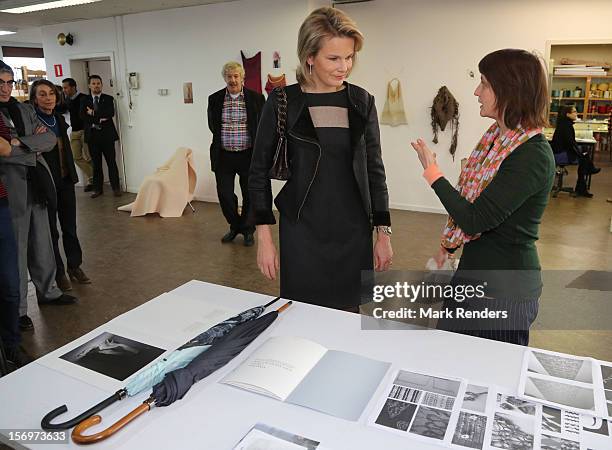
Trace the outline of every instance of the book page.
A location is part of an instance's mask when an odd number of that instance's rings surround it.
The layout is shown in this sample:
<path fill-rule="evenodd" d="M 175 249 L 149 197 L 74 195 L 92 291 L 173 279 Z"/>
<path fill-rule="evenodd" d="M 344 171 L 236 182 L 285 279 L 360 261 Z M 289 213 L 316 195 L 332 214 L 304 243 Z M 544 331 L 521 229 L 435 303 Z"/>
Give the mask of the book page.
<path fill-rule="evenodd" d="M 254 351 L 252 355 L 224 379 L 223 383 L 277 398 L 284 401 L 306 375 L 317 363 L 328 350 L 317 343 L 301 338 L 280 336 L 271 338 Z"/>

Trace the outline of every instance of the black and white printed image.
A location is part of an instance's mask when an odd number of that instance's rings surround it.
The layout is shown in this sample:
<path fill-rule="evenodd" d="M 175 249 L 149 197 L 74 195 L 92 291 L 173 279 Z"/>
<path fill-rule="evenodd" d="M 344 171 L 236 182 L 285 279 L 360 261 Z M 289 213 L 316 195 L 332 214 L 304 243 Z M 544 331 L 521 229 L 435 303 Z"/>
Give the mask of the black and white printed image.
<path fill-rule="evenodd" d="M 394 382 L 394 384 L 408 387 L 454 397 L 457 397 L 460 385 L 459 381 L 446 379 L 432 376 L 426 375 L 405 371 L 400 371 Z"/>
<path fill-rule="evenodd" d="M 528 365 L 528 371 L 563 379 L 574 381 L 578 381 L 586 383 L 592 383 L 592 373 L 593 365 L 591 361 L 572 358 L 568 358 L 558 355 L 553 355 L 532 351 L 530 354 Z"/>
<path fill-rule="evenodd" d="M 602 377 L 603 381 L 604 389 L 611 390 L 612 390 L 612 367 L 610 366 L 603 366 L 602 364 L 601 369 Z"/>
<path fill-rule="evenodd" d="M 462 411 L 459 417 L 452 441 L 453 444 L 469 448 L 478 449 L 483 449 L 486 427 L 487 417 Z"/>
<path fill-rule="evenodd" d="M 528 416 L 511 415 L 503 413 L 496 413 L 494 416 L 492 436 L 491 439 L 491 446 L 499 449 L 518 450 L 531 450 L 534 446 L 534 421 L 532 417 Z"/>
<path fill-rule="evenodd" d="M 580 450 L 580 444 L 577 442 L 565 439 L 559 437 L 555 437 L 544 435 L 542 435 L 540 448 L 543 450 Z"/>
<path fill-rule="evenodd" d="M 612 402 L 608 402 L 607 404 L 608 416 L 611 417 L 612 417 Z"/>
<path fill-rule="evenodd" d="M 413 403 L 418 403 L 422 393 L 422 391 L 402 386 L 397 385 L 393 385 L 388 397 L 393 399 L 400 400 Z"/>
<path fill-rule="evenodd" d="M 467 386 L 464 396 L 462 407 L 463 409 L 467 409 L 473 411 L 485 413 L 488 394 L 488 388 L 483 386 L 471 385 L 471 384 Z"/>
<path fill-rule="evenodd" d="M 595 411 L 594 393 L 592 389 L 558 382 L 531 377 L 527 377 L 525 385 L 525 395 L 539 399 L 548 402 L 552 402 L 574 408 L 591 411 Z"/>
<path fill-rule="evenodd" d="M 605 390 L 605 395 L 606 399 L 608 402 L 612 402 L 612 390 Z"/>
<path fill-rule="evenodd" d="M 566 434 L 571 434 L 580 435 L 580 425 L 581 421 L 580 414 L 573 412 L 574 411 L 562 410 L 562 432 Z"/>
<path fill-rule="evenodd" d="M 542 430 L 549 431 L 557 433 L 561 433 L 561 417 L 562 411 L 559 409 L 546 406 L 543 406 L 542 413 Z"/>
<path fill-rule="evenodd" d="M 594 417 L 583 416 L 583 429 L 586 431 L 604 436 L 609 436 L 610 434 L 609 430 L 608 421 L 605 419 Z"/>
<path fill-rule="evenodd" d="M 417 406 L 414 404 L 404 402 L 391 399 L 387 399 L 375 423 L 384 426 L 398 430 L 407 431 L 412 420 Z"/>
<path fill-rule="evenodd" d="M 257 423 L 249 432 L 234 448 L 234 450 L 252 450 L 275 449 L 293 449 L 316 450 L 320 443 L 302 436 L 261 423 Z"/>
<path fill-rule="evenodd" d="M 513 411 L 532 416 L 535 416 L 536 409 L 536 405 L 532 402 L 525 400 L 519 399 L 513 396 L 504 395 L 499 393 L 498 392 L 496 401 L 498 409 L 509 411 Z"/>
<path fill-rule="evenodd" d="M 418 410 L 413 422 L 410 428 L 410 432 L 419 435 L 435 439 L 442 440 L 444 439 L 451 415 L 450 412 L 424 406 L 420 406 Z"/>
<path fill-rule="evenodd" d="M 455 398 L 453 397 L 426 392 L 421 403 L 424 405 L 448 410 L 452 410 L 453 408 Z"/>
<path fill-rule="evenodd" d="M 165 350 L 110 333 L 105 332 L 95 338 L 63 355 L 60 358 L 102 374 L 121 381 L 127 378 L 163 354 Z"/>

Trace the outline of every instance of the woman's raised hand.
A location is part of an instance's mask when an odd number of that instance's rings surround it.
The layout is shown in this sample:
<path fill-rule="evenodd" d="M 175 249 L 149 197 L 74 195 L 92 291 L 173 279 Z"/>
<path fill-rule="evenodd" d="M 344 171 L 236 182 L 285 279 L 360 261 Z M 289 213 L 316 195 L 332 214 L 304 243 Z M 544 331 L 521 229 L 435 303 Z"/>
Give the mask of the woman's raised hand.
<path fill-rule="evenodd" d="M 424 140 L 419 138 L 416 142 L 411 142 L 412 147 L 414 148 L 417 153 L 419 159 L 424 169 L 426 169 L 432 165 L 437 165 L 436 154 L 429 149 Z"/>

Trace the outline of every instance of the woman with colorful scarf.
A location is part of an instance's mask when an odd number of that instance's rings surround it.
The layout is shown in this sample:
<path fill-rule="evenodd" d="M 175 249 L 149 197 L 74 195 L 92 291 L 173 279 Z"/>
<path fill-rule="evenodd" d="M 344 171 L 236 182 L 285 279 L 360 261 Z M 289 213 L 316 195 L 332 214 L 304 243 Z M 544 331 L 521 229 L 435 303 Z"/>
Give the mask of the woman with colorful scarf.
<path fill-rule="evenodd" d="M 439 267 L 461 246 L 463 251 L 453 283 L 456 288 L 462 285 L 481 285 L 485 295 L 461 302 L 446 300 L 444 306 L 445 318 L 437 323 L 439 328 L 522 345 L 528 345 L 530 327 L 537 315 L 542 285 L 539 260 L 535 242 L 538 238 L 538 230 L 554 179 L 555 162 L 551 148 L 541 131 L 547 122 L 548 90 L 546 72 L 538 57 L 524 50 L 506 49 L 490 53 L 479 62 L 481 81 L 474 93 L 480 104 L 480 115 L 495 120 L 472 152 L 461 174 L 456 188 L 444 177 L 436 162 L 436 156 L 421 139 L 412 143 L 425 170 L 424 176 L 448 212 L 449 218 L 441 239 L 441 246 L 435 258 Z"/>

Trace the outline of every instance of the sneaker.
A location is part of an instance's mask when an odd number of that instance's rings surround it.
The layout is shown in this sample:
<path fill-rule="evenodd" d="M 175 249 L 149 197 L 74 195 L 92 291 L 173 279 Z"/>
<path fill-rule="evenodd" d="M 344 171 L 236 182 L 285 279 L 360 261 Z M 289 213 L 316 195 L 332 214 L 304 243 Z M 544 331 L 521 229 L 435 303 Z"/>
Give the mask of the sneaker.
<path fill-rule="evenodd" d="M 56 282 L 58 286 L 61 291 L 66 292 L 72 290 L 72 285 L 65 273 L 62 273 L 62 274 L 56 277 Z"/>
<path fill-rule="evenodd" d="M 65 294 L 63 294 L 59 297 L 54 299 L 48 300 L 38 301 L 39 306 L 40 305 L 65 305 L 72 304 L 76 303 L 78 299 L 75 297 L 71 295 Z"/>
<path fill-rule="evenodd" d="M 80 267 L 79 267 L 75 269 L 67 269 L 67 271 L 71 281 L 73 281 L 77 282 L 81 284 L 89 284 L 92 282 L 91 281 Z"/>
<path fill-rule="evenodd" d="M 28 315 L 24 315 L 19 317 L 19 326 L 20 330 L 24 331 L 28 330 L 32 330 L 34 327 L 34 325 L 32 320 Z"/>
<path fill-rule="evenodd" d="M 6 360 L 10 363 L 16 368 L 22 367 L 34 360 L 21 346 L 18 346 L 13 348 L 6 348 L 5 350 Z"/>

